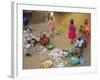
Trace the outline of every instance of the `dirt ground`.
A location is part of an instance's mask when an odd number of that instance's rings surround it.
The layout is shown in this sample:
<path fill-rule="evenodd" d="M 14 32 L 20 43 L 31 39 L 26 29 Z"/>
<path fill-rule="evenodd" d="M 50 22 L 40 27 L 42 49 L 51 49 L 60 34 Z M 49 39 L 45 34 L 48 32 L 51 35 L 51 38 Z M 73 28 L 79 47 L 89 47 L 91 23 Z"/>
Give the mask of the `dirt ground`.
<path fill-rule="evenodd" d="M 58 30 L 59 34 L 55 34 L 53 38 L 50 39 L 53 44 L 54 44 L 56 48 L 62 49 L 66 49 L 73 48 L 74 45 L 70 43 L 69 39 L 67 38 L 68 34 L 68 30 L 65 25 L 64 27 L 61 27 L 63 28 Z M 25 56 L 24 52 L 23 55 L 23 69 L 32 69 L 43 68 L 42 64 L 41 66 L 41 61 L 38 57 L 39 51 L 34 51 L 31 57 Z M 87 48 L 84 49 L 84 51 L 83 55 L 86 61 L 85 64 L 81 65 L 80 64 L 76 65 L 73 65 L 69 63 L 69 58 L 67 57 L 65 57 L 62 59 L 68 62 L 65 67 L 74 67 L 79 66 L 77 67 L 82 66 L 90 66 L 91 64 L 91 59 L 90 55 L 91 57 L 90 46 L 91 48 L 90 43 L 89 41 Z M 49 30 L 48 32 L 47 22 L 42 22 L 44 23 L 34 24 L 35 25 L 31 24 L 30 25 L 33 31 L 32 33 L 34 34 L 32 35 L 39 36 L 41 31 L 45 31 L 48 35 Z M 48 52 L 50 52 L 50 50 L 48 50 L 45 52 L 41 54 L 48 56 Z M 78 36 L 78 32 L 77 30 L 77 34 Z"/>

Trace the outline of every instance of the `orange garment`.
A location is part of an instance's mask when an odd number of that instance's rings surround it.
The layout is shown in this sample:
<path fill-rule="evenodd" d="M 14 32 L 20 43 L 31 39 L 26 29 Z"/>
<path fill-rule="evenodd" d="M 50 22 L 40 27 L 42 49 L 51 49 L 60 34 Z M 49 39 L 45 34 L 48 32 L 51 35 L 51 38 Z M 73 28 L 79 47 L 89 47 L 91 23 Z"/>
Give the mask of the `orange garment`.
<path fill-rule="evenodd" d="M 83 32 L 83 36 L 85 41 L 87 42 L 88 41 L 90 37 L 89 32 L 90 34 L 90 30 L 88 25 L 84 25 Z"/>

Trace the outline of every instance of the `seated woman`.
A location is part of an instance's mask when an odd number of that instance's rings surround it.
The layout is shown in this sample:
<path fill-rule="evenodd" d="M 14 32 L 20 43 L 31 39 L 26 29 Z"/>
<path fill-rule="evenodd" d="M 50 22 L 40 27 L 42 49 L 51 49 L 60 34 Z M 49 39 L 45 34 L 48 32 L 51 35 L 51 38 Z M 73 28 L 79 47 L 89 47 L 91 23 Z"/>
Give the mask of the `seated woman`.
<path fill-rule="evenodd" d="M 44 46 L 45 46 L 49 43 L 49 39 L 46 34 L 45 32 L 41 32 L 40 37 L 40 44 Z"/>

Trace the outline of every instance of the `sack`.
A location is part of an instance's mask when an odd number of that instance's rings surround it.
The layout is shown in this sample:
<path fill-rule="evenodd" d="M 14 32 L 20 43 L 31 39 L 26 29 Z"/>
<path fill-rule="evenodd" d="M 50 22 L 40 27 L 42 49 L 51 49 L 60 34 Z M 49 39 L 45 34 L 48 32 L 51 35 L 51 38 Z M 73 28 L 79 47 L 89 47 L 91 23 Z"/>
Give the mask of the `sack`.
<path fill-rule="evenodd" d="M 44 68 L 48 68 L 52 66 L 53 63 L 51 62 L 53 61 L 47 60 L 43 62 L 42 65 Z"/>
<path fill-rule="evenodd" d="M 63 50 L 63 54 L 66 58 L 69 54 L 67 50 Z"/>
<path fill-rule="evenodd" d="M 55 46 L 51 43 L 50 43 L 46 45 L 46 48 L 50 50 L 52 50 L 54 47 Z"/>
<path fill-rule="evenodd" d="M 70 58 L 73 54 L 73 53 L 72 49 L 67 49 L 68 55 Z"/>
<path fill-rule="evenodd" d="M 62 57 L 63 56 L 62 53 L 63 51 L 59 49 L 56 48 L 52 50 L 49 54 L 50 57 L 53 58 Z"/>
<path fill-rule="evenodd" d="M 79 63 L 82 64 L 86 63 L 85 62 L 85 59 L 82 55 L 79 59 Z"/>
<path fill-rule="evenodd" d="M 74 56 L 72 56 L 70 60 L 70 63 L 74 65 L 79 63 L 79 61 L 78 57 Z"/>
<path fill-rule="evenodd" d="M 65 61 L 60 58 L 55 58 L 53 63 L 54 67 L 60 68 L 65 67 L 65 66 L 67 63 L 67 61 Z"/>

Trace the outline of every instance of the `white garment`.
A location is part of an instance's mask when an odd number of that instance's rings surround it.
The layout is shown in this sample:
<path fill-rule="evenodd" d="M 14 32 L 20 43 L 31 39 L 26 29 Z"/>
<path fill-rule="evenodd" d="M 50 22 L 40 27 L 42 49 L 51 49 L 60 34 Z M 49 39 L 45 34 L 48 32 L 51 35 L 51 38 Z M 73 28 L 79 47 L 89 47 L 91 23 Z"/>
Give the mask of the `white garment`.
<path fill-rule="evenodd" d="M 84 42 L 84 40 L 82 38 L 79 42 L 79 40 L 76 41 L 75 46 L 76 48 L 76 46 L 81 47 L 82 47 L 82 46 Z"/>
<path fill-rule="evenodd" d="M 54 67 L 61 68 L 59 67 L 64 67 L 67 63 L 67 61 L 65 61 L 60 58 L 55 58 L 53 62 Z"/>
<path fill-rule="evenodd" d="M 33 37 L 32 33 L 28 33 L 27 40 L 32 40 L 32 35 Z"/>
<path fill-rule="evenodd" d="M 63 54 L 63 51 L 59 49 L 56 48 L 52 50 L 49 54 L 52 58 L 62 57 L 63 56 L 62 52 Z"/>

